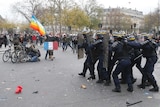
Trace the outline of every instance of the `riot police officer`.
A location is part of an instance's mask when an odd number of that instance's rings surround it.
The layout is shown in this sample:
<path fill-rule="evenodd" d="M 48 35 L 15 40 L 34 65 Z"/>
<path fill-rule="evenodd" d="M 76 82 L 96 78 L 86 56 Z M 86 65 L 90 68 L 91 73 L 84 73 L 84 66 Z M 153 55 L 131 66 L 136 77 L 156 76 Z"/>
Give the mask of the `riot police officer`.
<path fill-rule="evenodd" d="M 143 56 L 144 57 L 146 58 L 146 62 L 145 65 L 143 69 L 142 76 L 142 81 L 140 85 L 137 86 L 140 88 L 145 89 L 145 84 L 148 79 L 149 81 L 153 87 L 153 88 L 148 91 L 158 92 L 159 91 L 159 87 L 158 87 L 157 83 L 153 74 L 154 68 L 154 66 L 158 59 L 156 51 L 157 45 L 156 43 L 150 40 L 149 40 L 147 36 L 144 36 L 144 42 L 140 44 L 139 42 L 139 44 L 137 43 L 138 44 L 126 43 L 129 45 L 138 48 L 136 47 L 142 48 L 142 52 Z"/>
<path fill-rule="evenodd" d="M 117 58 L 118 62 L 116 67 L 114 71 L 113 72 L 112 76 L 114 81 L 115 87 L 112 91 L 115 92 L 121 92 L 121 88 L 118 76 L 122 71 L 126 76 L 126 80 L 128 85 L 127 91 L 132 92 L 133 90 L 133 88 L 131 78 L 131 58 L 129 54 L 129 52 L 131 49 L 131 47 L 127 46 L 122 37 L 119 37 L 117 38 L 118 42 L 114 45 L 112 47 L 114 52 L 116 49 L 117 54 Z"/>
<path fill-rule="evenodd" d="M 115 63 L 112 59 L 113 57 L 112 53 L 113 55 L 112 50 L 112 46 L 113 42 L 110 40 L 109 39 L 109 43 L 108 46 L 109 44 L 109 49 L 108 62 L 108 82 L 111 83 L 111 75 L 113 67 Z M 112 63 L 112 61 L 113 61 L 113 62 Z"/>
<path fill-rule="evenodd" d="M 82 72 L 78 74 L 82 76 L 85 77 L 87 71 L 89 68 L 90 74 L 91 76 L 87 79 L 95 79 L 94 66 L 95 63 L 93 55 L 93 51 L 89 46 L 88 40 L 87 39 L 87 35 L 85 34 L 83 34 L 84 39 L 84 43 L 80 45 L 78 45 L 78 48 L 84 48 L 85 49 L 85 53 L 87 57 L 86 58 L 85 63 L 84 61 L 83 72 Z"/>
<path fill-rule="evenodd" d="M 115 49 L 112 48 L 115 47 L 118 43 L 119 45 L 120 40 L 119 42 L 119 37 L 116 35 L 112 37 L 114 37 L 114 41 L 113 44 L 110 40 L 109 45 L 109 58 L 111 58 L 107 61 L 109 62 L 108 65 L 109 65 L 108 68 L 108 73 L 109 81 L 111 81 L 111 77 L 112 71 L 118 59 L 118 57 L 119 53 L 117 49 L 113 48 Z"/>
<path fill-rule="evenodd" d="M 104 58 L 104 54 L 103 39 L 103 35 L 100 34 L 96 34 L 95 42 L 90 46 L 92 50 L 93 49 L 94 49 L 95 55 L 96 60 L 94 62 L 95 64 L 97 60 L 98 62 L 97 68 L 99 80 L 98 79 L 97 83 L 103 83 L 104 81 L 108 82 L 108 75 L 106 70 L 107 69 L 103 67 Z"/>
<path fill-rule="evenodd" d="M 132 69 L 135 64 L 136 66 L 139 70 L 142 74 L 142 70 L 143 70 L 141 65 L 142 55 L 141 49 L 135 48 L 133 48 L 131 55 L 131 67 L 132 67 Z M 133 44 L 139 43 L 138 42 L 134 36 L 132 35 L 128 37 L 128 42 L 132 43 Z M 132 83 L 136 82 L 136 80 L 133 75 L 133 70 L 131 69 L 131 73 Z"/>

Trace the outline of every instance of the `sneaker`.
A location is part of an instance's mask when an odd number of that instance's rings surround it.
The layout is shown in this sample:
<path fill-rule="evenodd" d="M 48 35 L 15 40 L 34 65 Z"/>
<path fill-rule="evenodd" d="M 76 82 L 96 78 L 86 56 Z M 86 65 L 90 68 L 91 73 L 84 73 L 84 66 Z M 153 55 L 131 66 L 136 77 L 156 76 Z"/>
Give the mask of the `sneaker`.
<path fill-rule="evenodd" d="M 116 88 L 111 91 L 113 92 L 119 92 L 120 94 L 121 90 L 121 89 Z"/>
<path fill-rule="evenodd" d="M 79 73 L 78 75 L 85 77 L 85 74 L 83 73 Z"/>
<path fill-rule="evenodd" d="M 159 88 L 157 87 L 158 88 L 153 88 L 148 91 L 155 92 L 159 92 Z"/>

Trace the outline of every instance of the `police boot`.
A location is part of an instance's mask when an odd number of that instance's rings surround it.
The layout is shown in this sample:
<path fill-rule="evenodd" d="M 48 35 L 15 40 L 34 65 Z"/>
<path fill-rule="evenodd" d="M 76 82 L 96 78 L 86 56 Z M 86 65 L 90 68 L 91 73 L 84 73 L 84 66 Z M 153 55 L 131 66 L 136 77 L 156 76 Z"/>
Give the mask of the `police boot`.
<path fill-rule="evenodd" d="M 154 88 L 153 88 L 148 91 L 155 92 L 159 92 L 159 88 L 156 82 L 154 82 L 153 85 Z"/>
<path fill-rule="evenodd" d="M 129 92 L 133 92 L 133 88 L 132 87 L 128 87 L 130 88 L 127 88 L 128 93 Z"/>
<path fill-rule="evenodd" d="M 151 89 L 148 91 L 155 92 L 159 92 L 159 87 L 156 87 Z"/>
<path fill-rule="evenodd" d="M 100 78 L 97 82 L 96 80 L 96 83 L 101 83 L 105 82 L 101 79 Z"/>
<path fill-rule="evenodd" d="M 88 79 L 88 80 L 95 79 L 96 79 L 95 76 L 90 76 Z"/>
<path fill-rule="evenodd" d="M 120 94 L 121 90 L 120 88 L 116 88 L 111 91 L 113 92 L 119 92 Z"/>
<path fill-rule="evenodd" d="M 139 88 L 144 89 L 145 89 L 145 84 L 146 80 L 145 79 L 144 80 L 142 76 L 142 83 L 136 86 Z"/>
<path fill-rule="evenodd" d="M 84 77 L 85 77 L 85 75 L 82 71 L 82 73 L 77 74 Z"/>
<path fill-rule="evenodd" d="M 127 91 L 129 92 L 133 92 L 133 87 L 132 82 L 128 82 L 128 86 Z"/>
<path fill-rule="evenodd" d="M 136 86 L 139 88 L 145 89 L 145 85 L 144 84 L 140 84 Z"/>

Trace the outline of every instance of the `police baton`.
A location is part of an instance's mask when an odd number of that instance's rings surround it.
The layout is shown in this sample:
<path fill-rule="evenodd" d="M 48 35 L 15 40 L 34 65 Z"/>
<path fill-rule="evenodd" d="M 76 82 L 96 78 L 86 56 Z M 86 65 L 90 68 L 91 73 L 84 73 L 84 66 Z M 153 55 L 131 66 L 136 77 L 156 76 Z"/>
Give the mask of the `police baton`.
<path fill-rule="evenodd" d="M 143 56 L 141 53 L 140 55 L 135 58 L 134 57 L 134 61 Z"/>
<path fill-rule="evenodd" d="M 143 101 L 137 101 L 139 102 L 131 103 L 126 102 L 127 106 L 128 107 L 142 102 Z"/>

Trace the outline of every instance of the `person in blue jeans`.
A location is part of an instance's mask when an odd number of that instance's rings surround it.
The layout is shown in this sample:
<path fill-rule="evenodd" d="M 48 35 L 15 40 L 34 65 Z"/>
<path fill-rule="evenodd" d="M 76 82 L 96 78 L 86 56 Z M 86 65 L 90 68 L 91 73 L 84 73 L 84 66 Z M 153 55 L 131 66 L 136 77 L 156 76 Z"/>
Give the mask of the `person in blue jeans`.
<path fill-rule="evenodd" d="M 29 58 L 30 56 L 29 62 L 35 62 L 40 61 L 39 56 L 40 58 L 40 51 L 39 50 L 35 48 L 35 45 L 31 45 L 29 48 L 29 53 L 28 51 Z"/>

